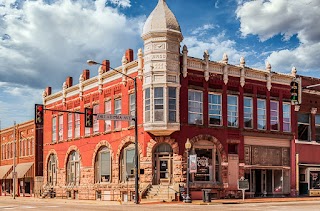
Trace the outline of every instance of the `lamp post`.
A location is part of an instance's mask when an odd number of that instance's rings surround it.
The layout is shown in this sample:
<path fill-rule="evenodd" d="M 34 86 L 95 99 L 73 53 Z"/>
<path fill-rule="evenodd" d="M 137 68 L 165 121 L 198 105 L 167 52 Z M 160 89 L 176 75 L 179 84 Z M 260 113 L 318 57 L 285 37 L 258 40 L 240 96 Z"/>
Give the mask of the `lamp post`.
<path fill-rule="evenodd" d="M 139 162 L 138 149 L 138 118 L 137 107 L 138 109 L 137 102 L 137 86 L 136 77 L 132 77 L 119 71 L 111 67 L 109 68 L 123 75 L 128 78 L 132 79 L 134 82 L 135 103 L 135 115 L 134 119 L 135 125 L 135 160 L 134 158 L 135 162 L 135 204 L 139 204 L 139 186 L 138 167 Z M 90 65 L 98 65 L 107 66 L 105 65 L 92 60 L 87 60 L 87 64 Z"/>
<path fill-rule="evenodd" d="M 184 200 L 185 203 L 190 203 L 192 202 L 191 198 L 189 194 L 189 178 L 190 180 L 189 176 L 190 178 L 189 174 L 190 176 L 189 170 L 190 172 L 189 164 L 190 160 L 189 162 L 189 152 L 191 148 L 191 141 L 190 143 L 189 138 L 187 138 L 187 140 L 185 144 L 185 148 L 187 151 L 187 192 L 186 196 Z"/>

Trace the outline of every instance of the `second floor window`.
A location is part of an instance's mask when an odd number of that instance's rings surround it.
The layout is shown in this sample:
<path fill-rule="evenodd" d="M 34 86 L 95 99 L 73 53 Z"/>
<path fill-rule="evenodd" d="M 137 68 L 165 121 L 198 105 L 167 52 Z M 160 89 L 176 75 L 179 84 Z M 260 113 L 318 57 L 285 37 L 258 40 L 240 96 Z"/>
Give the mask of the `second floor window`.
<path fill-rule="evenodd" d="M 164 109 L 163 111 L 164 106 L 163 93 L 163 88 L 161 87 L 155 87 L 154 90 L 154 121 L 163 121 L 164 115 Z"/>
<path fill-rule="evenodd" d="M 222 108 L 221 95 L 219 94 L 209 94 L 208 97 L 209 106 L 208 104 L 209 114 L 209 124 L 212 125 L 222 125 Z"/>
<path fill-rule="evenodd" d="M 52 120 L 52 142 L 56 142 L 57 138 L 56 127 L 56 117 L 53 117 Z"/>
<path fill-rule="evenodd" d="M 98 120 L 96 115 L 94 115 L 93 118 L 93 133 L 98 133 L 99 131 L 99 120 Z M 98 105 L 94 105 L 93 108 L 93 112 L 94 114 L 98 114 L 99 112 L 99 105 L 97 104 Z"/>
<path fill-rule="evenodd" d="M 289 103 L 283 103 L 283 131 L 286 132 L 290 132 L 291 130 L 291 104 Z"/>
<path fill-rule="evenodd" d="M 148 89 L 145 89 L 145 108 L 144 110 L 145 114 L 144 119 L 145 117 L 145 122 L 150 122 L 150 88 L 146 88 Z"/>
<path fill-rule="evenodd" d="M 109 100 L 105 102 L 105 114 L 111 114 L 111 100 Z M 106 120 L 105 123 L 105 130 L 106 132 L 111 130 L 111 120 Z"/>
<path fill-rule="evenodd" d="M 262 99 L 258 99 L 257 102 L 257 115 L 258 129 L 263 130 L 267 129 L 266 128 L 266 101 Z"/>
<path fill-rule="evenodd" d="M 129 104 L 130 102 L 129 109 L 129 114 L 133 117 L 135 117 L 135 94 L 130 94 L 129 97 L 129 102 L 130 100 Z M 130 126 L 134 125 L 134 121 L 130 121 Z"/>
<path fill-rule="evenodd" d="M 58 124 L 59 124 L 58 132 L 59 134 L 59 140 L 63 140 L 63 115 L 59 115 L 59 120 L 58 118 L 59 122 Z"/>
<path fill-rule="evenodd" d="M 122 110 L 121 112 L 121 99 L 115 99 L 115 103 L 114 114 L 121 114 Z M 121 121 L 114 121 L 114 129 L 120 129 L 121 127 Z"/>
<path fill-rule="evenodd" d="M 76 113 L 75 113 L 74 117 L 75 121 L 74 119 L 75 125 L 75 130 L 74 128 L 75 136 L 74 134 L 75 138 L 81 137 L 80 136 L 80 114 Z"/>
<path fill-rule="evenodd" d="M 320 115 L 318 114 L 319 115 L 315 115 L 315 134 L 316 132 L 315 136 L 315 140 L 318 142 L 320 142 Z"/>
<path fill-rule="evenodd" d="M 228 103 L 228 126 L 233 127 L 238 127 L 238 97 L 233 95 L 228 95 L 227 101 Z"/>
<path fill-rule="evenodd" d="M 190 90 L 188 92 L 188 123 L 191 124 L 195 124 L 202 125 L 203 123 L 203 95 L 202 91 Z"/>
<path fill-rule="evenodd" d="M 270 101 L 270 116 L 271 130 L 279 130 L 279 103 L 276 101 Z"/>
<path fill-rule="evenodd" d="M 306 114 L 298 113 L 298 140 L 305 141 L 309 141 L 310 139 L 310 121 L 309 114 Z"/>
<path fill-rule="evenodd" d="M 250 97 L 245 97 L 244 100 L 244 127 L 247 128 L 253 128 L 253 109 L 252 98 Z"/>
<path fill-rule="evenodd" d="M 72 113 L 68 113 L 68 139 L 71 139 L 72 137 L 72 124 L 73 122 L 72 117 Z"/>

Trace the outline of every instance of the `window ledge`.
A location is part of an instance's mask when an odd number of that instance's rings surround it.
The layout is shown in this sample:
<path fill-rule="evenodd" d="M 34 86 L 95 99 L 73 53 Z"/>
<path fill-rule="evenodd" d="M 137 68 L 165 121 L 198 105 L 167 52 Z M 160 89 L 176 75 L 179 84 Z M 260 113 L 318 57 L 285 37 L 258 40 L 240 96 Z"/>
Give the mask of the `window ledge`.
<path fill-rule="evenodd" d="M 320 143 L 315 141 L 304 141 L 296 139 L 295 142 L 296 144 L 300 144 L 313 145 L 319 145 L 320 147 Z"/>

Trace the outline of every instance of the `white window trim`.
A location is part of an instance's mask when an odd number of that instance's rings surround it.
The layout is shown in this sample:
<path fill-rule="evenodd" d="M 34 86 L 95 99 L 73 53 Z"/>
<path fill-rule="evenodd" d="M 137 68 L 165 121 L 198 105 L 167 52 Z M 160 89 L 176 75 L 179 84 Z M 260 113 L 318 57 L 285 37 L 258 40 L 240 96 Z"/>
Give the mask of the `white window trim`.
<path fill-rule="evenodd" d="M 236 97 L 236 105 L 230 104 L 229 103 L 228 99 L 227 102 L 227 119 L 229 119 L 229 117 L 234 118 L 238 119 L 237 120 L 236 126 L 230 125 L 229 126 L 229 121 L 227 121 L 228 123 L 228 125 L 226 126 L 235 128 L 239 127 L 239 97 L 236 95 L 227 95 L 227 100 L 229 96 Z M 236 108 L 236 115 L 232 116 L 234 115 L 229 115 L 229 106 L 237 107 Z"/>
<path fill-rule="evenodd" d="M 257 129 L 260 130 L 266 130 L 267 128 L 266 109 L 266 100 L 264 99 L 257 99 Z M 264 128 L 259 128 L 259 119 L 260 121 L 259 116 L 259 110 L 263 110 L 264 112 L 264 114 L 265 118 L 260 120 L 264 120 L 264 124 L 265 128 L 263 129 Z M 264 103 L 264 108 L 262 109 L 258 107 L 259 103 L 259 101 L 263 101 Z"/>
<path fill-rule="evenodd" d="M 279 101 L 271 100 L 270 103 L 270 130 L 273 131 L 279 131 L 280 129 L 279 114 Z M 272 121 L 272 112 L 277 112 L 277 117 L 276 115 L 277 120 L 276 121 L 278 125 L 278 128 L 276 130 L 272 129 L 272 122 L 276 122 L 274 121 Z M 277 110 L 272 110 L 271 107 L 271 103 L 276 103 L 277 105 Z"/>
<path fill-rule="evenodd" d="M 283 102 L 283 107 L 286 105 L 289 107 L 289 112 L 287 112 L 289 117 L 289 122 L 285 122 L 284 119 L 285 113 L 283 108 L 283 117 L 282 116 L 283 122 L 283 132 L 291 132 L 291 103 L 289 103 Z M 284 124 L 289 124 L 289 130 L 284 130 Z"/>
<path fill-rule="evenodd" d="M 208 124 L 214 126 L 221 126 L 223 125 L 222 110 L 222 94 L 220 93 L 209 92 L 208 95 Z M 210 105 L 216 106 L 220 106 L 220 115 L 210 115 Z M 221 103 L 219 104 L 209 103 L 209 95 L 215 95 L 220 96 L 220 101 Z M 220 124 L 210 124 L 210 116 L 216 116 L 220 117 L 221 121 L 220 120 Z"/>
<path fill-rule="evenodd" d="M 188 89 L 188 124 L 195 125 L 203 125 L 203 95 L 203 91 L 196 90 L 192 89 Z M 202 102 L 196 101 L 192 101 L 190 102 L 195 102 L 200 104 L 201 108 L 202 113 L 201 111 L 201 113 L 193 112 L 191 112 L 189 108 L 189 94 L 190 90 L 192 92 L 197 92 L 201 94 L 202 98 Z M 200 114 L 201 116 L 201 124 L 197 124 L 193 122 L 191 122 L 193 123 L 189 122 L 189 115 L 190 113 L 195 114 Z"/>
<path fill-rule="evenodd" d="M 245 99 L 249 99 L 251 100 L 250 107 L 246 107 L 244 103 L 243 105 L 243 109 L 246 110 L 244 109 L 246 108 L 250 108 L 251 110 L 251 114 L 250 112 L 251 116 L 251 127 L 246 127 L 244 122 L 244 128 L 252 129 L 253 127 L 253 98 L 251 97 L 244 97 L 244 101 L 242 102 L 245 102 Z M 244 114 L 245 114 L 245 111 L 244 111 L 243 110 Z M 245 121 L 245 116 L 244 119 Z"/>

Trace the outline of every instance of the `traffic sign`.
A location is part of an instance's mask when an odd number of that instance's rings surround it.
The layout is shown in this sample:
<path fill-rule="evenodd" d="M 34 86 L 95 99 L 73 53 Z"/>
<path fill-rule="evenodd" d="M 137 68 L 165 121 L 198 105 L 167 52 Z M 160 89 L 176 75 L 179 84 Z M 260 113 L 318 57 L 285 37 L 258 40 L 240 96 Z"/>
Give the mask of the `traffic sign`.
<path fill-rule="evenodd" d="M 132 121 L 133 119 L 132 115 L 128 115 L 116 114 L 97 114 L 97 119 L 100 120 L 110 120 L 125 121 Z"/>

